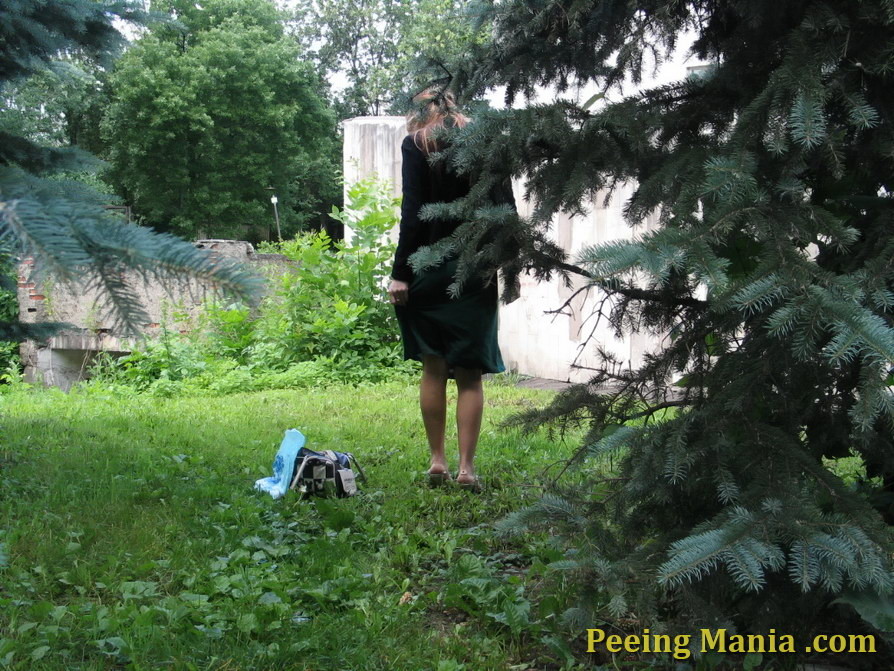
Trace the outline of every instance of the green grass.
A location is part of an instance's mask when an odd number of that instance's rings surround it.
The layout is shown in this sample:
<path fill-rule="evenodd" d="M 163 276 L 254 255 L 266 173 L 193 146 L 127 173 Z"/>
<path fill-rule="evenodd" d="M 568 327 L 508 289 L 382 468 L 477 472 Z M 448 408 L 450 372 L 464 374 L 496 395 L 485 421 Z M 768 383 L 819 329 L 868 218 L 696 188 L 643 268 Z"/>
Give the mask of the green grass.
<path fill-rule="evenodd" d="M 423 485 L 428 457 L 413 385 L 393 383 L 358 389 L 343 387 L 190 398 L 114 397 L 97 386 L 75 393 L 16 391 L 0 395 L 0 468 L 0 669 L 438 669 L 522 669 L 562 663 L 561 643 L 550 629 L 550 605 L 535 598 L 546 564 L 560 555 L 540 536 L 509 542 L 493 537 L 490 524 L 539 495 L 531 485 L 544 468 L 572 452 L 574 444 L 551 443 L 545 435 L 496 429 L 496 423 L 515 411 L 548 402 L 550 393 L 490 383 L 477 465 L 486 489 L 480 496 L 450 488 L 431 490 Z M 267 475 L 284 430 L 294 427 L 306 434 L 310 448 L 353 451 L 370 478 L 362 496 L 353 499 L 301 501 L 292 493 L 278 502 L 252 489 L 254 480 Z"/>

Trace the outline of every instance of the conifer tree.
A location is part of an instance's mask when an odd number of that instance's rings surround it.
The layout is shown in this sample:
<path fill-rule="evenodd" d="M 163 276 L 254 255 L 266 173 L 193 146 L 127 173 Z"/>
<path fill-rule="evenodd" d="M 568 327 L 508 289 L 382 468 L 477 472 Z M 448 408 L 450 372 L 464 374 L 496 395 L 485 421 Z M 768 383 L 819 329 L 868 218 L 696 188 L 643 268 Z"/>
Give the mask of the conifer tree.
<path fill-rule="evenodd" d="M 148 319 L 138 298 L 138 289 L 128 271 L 167 282 L 200 278 L 210 285 L 249 300 L 258 290 L 257 281 L 243 267 L 220 260 L 173 236 L 155 234 L 149 229 L 125 223 L 109 214 L 107 197 L 80 183 L 58 178 L 59 171 L 85 169 L 97 161 L 76 147 L 45 147 L 26 136 L 4 131 L 0 132 L 0 257 L 9 260 L 32 256 L 40 270 L 51 274 L 55 280 L 99 287 L 108 299 L 108 306 L 124 326 L 134 327 Z M 35 0 L 11 0 L 0 5 L 0 88 L 54 66 L 57 55 L 76 54 L 107 68 L 126 42 L 113 24 L 114 20 L 144 22 L 148 19 L 141 2 L 95 2 L 91 0 L 60 0 L 48 3 Z M 53 330 L 53 325 L 27 325 L 4 320 L 0 324 L 0 340 L 14 340 L 45 335 Z"/>
<path fill-rule="evenodd" d="M 570 557 L 558 565 L 578 577 L 582 599 L 566 616 L 581 625 L 597 610 L 652 621 L 728 625 L 754 631 L 786 626 L 811 629 L 836 606 L 839 617 L 856 612 L 879 627 L 891 626 L 891 524 L 894 520 L 894 201 L 891 194 L 894 157 L 894 3 L 890 0 L 689 0 L 509 0 L 479 4 L 478 21 L 493 21 L 492 40 L 455 67 L 449 85 L 467 102 L 494 86 L 505 86 L 507 104 L 545 84 L 560 92 L 555 102 L 476 112 L 476 122 L 456 131 L 447 159 L 479 176 L 470 197 L 456 203 L 427 206 L 424 216 L 450 213 L 468 220 L 453 237 L 412 257 L 416 268 L 428 267 L 454 248 L 463 250 L 455 289 L 474 272 L 533 273 L 540 278 L 581 276 L 610 299 L 609 320 L 620 334 L 643 331 L 670 338 L 668 344 L 631 371 L 605 351 L 590 383 L 560 394 L 548 408 L 518 417 L 526 427 L 586 425 L 580 460 L 614 460 L 615 473 L 581 492 L 557 492 L 502 523 L 506 531 L 538 524 L 563 531 Z M 627 180 L 637 185 L 623 211 L 637 238 L 595 246 L 570 259 L 545 234 L 555 212 L 577 212 L 586 197 L 602 197 Z M 630 93 L 652 66 L 667 57 L 684 31 L 694 33 L 693 53 L 711 67 L 699 76 Z M 526 219 L 485 203 L 486 191 L 506 175 L 525 175 L 534 212 Z M 827 460 L 850 455 L 861 458 L 868 476 L 847 486 Z M 602 94 L 580 104 L 566 94 L 570 85 L 596 82 Z M 636 228 L 656 212 L 660 226 L 649 233 Z"/>

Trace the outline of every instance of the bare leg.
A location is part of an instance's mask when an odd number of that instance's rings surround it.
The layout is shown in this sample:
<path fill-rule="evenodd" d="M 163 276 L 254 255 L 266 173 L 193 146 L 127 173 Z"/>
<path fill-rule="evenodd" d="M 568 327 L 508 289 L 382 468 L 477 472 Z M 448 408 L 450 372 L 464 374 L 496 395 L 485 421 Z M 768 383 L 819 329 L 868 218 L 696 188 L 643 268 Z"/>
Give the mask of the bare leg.
<path fill-rule="evenodd" d="M 446 401 L 446 388 L 448 369 L 446 361 L 438 356 L 423 355 L 423 369 L 420 387 L 420 407 L 431 454 L 431 462 L 430 473 L 447 473 L 448 469 L 445 455 Z"/>
<path fill-rule="evenodd" d="M 474 459 L 482 421 L 484 397 L 480 370 L 455 367 L 455 375 L 458 392 L 456 417 L 460 458 L 459 468 L 460 473 L 456 480 L 461 484 L 475 482 Z"/>

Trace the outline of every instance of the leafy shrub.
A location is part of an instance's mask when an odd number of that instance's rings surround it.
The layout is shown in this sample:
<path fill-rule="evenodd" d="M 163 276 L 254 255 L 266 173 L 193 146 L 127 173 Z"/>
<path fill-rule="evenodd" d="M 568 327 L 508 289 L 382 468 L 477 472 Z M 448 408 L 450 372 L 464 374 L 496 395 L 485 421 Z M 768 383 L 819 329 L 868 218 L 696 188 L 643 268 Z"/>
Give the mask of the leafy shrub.
<path fill-rule="evenodd" d="M 388 182 L 371 178 L 357 183 L 348 191 L 345 211 L 333 207 L 331 215 L 354 233 L 350 242 L 334 241 L 324 232 L 305 233 L 289 241 L 264 246 L 261 251 L 282 253 L 291 263 L 285 273 L 270 278 L 268 294 L 257 311 L 240 304 L 208 304 L 189 333 L 183 335 L 163 329 L 160 339 L 145 342 L 140 349 L 118 360 L 102 360 L 92 372 L 103 384 L 117 383 L 163 396 L 202 390 L 217 393 L 318 385 L 331 381 L 371 382 L 415 372 L 419 364 L 403 361 L 394 311 L 385 298 L 385 285 L 395 247 L 385 235 L 397 222 L 398 199 L 393 198 Z"/>
<path fill-rule="evenodd" d="M 390 188 L 386 182 L 366 179 L 353 186 L 347 193 L 348 207 L 342 212 L 333 207 L 332 216 L 354 232 L 351 242 L 335 242 L 324 232 L 303 235 L 279 245 L 279 251 L 294 263 L 290 272 L 284 274 L 255 326 L 255 344 L 249 347 L 248 359 L 254 364 L 275 369 L 294 362 L 321 356 L 329 358 L 339 367 L 351 370 L 394 366 L 402 361 L 393 310 L 383 297 L 388 265 L 394 253 L 394 246 L 385 235 L 396 223 L 396 211 L 399 201 L 390 195 Z"/>
<path fill-rule="evenodd" d="M 0 261 L 0 321 L 7 322 L 15 322 L 18 316 L 18 305 L 15 287 L 16 285 L 15 279 L 17 275 L 14 265 L 7 256 L 1 256 Z M 20 368 L 20 362 L 17 342 L 0 340 L 0 372 L 0 381 L 5 381 L 10 377 L 16 377 Z"/>

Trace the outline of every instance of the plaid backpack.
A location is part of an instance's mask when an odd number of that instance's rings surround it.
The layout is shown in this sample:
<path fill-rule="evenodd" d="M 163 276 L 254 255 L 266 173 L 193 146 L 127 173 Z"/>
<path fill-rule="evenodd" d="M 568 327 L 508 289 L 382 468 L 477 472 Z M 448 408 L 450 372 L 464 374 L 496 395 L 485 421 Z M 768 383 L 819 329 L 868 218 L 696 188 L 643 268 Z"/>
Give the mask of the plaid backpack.
<path fill-rule="evenodd" d="M 315 495 L 326 496 L 348 497 L 357 494 L 358 490 L 354 470 L 350 467 L 353 462 L 361 481 L 366 482 L 365 474 L 352 454 L 337 452 L 330 450 L 319 452 L 303 447 L 298 452 L 295 462 L 294 475 L 289 488 L 297 490 L 306 497 Z"/>

